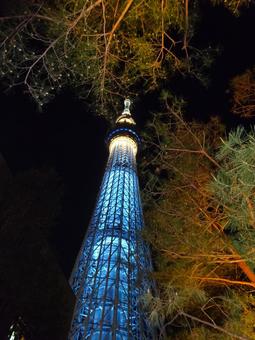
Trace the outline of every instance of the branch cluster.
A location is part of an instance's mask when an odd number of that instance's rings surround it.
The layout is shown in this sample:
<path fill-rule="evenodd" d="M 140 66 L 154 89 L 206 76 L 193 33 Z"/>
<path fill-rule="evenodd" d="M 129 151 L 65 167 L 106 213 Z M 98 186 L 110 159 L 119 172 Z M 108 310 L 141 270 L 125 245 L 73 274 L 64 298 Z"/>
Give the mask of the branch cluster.
<path fill-rule="evenodd" d="M 149 171 L 150 174 L 143 188 L 148 208 L 145 215 L 147 228 L 143 236 L 150 242 L 154 256 L 155 271 L 152 275 L 158 284 L 160 295 L 156 298 L 150 295 L 144 297 L 144 304 L 147 308 L 151 322 L 158 326 L 160 337 L 164 338 L 168 334 L 180 339 L 235 339 L 252 339 L 253 329 L 251 320 L 255 318 L 254 301 L 255 275 L 253 271 L 255 260 L 254 246 L 255 233 L 249 225 L 255 208 L 248 205 L 253 203 L 255 179 L 251 178 L 250 169 L 253 165 L 254 149 L 251 145 L 254 137 L 250 135 L 245 138 L 243 132 L 232 133 L 224 143 L 219 139 L 224 133 L 224 129 L 216 118 L 205 124 L 194 122 L 185 122 L 181 114 L 182 103 L 172 99 L 165 113 L 155 115 L 154 121 L 148 125 L 147 147 L 150 151 L 143 160 L 143 179 Z M 238 236 L 234 238 L 229 229 L 235 216 L 240 216 L 236 225 Z M 250 203 L 241 195 L 249 192 Z M 221 181 L 223 171 L 228 177 L 228 181 Z M 241 225 L 242 219 L 246 216 L 247 225 Z M 239 200 L 243 200 L 244 209 Z"/>
<path fill-rule="evenodd" d="M 41 106 L 49 101 L 56 91 L 65 86 L 75 87 L 85 97 L 92 95 L 93 101 L 99 103 L 103 114 L 108 103 L 112 103 L 114 108 L 117 98 L 128 94 L 135 96 L 138 83 L 144 92 L 151 90 L 158 86 L 158 82 L 177 69 L 183 70 L 187 67 L 186 56 L 188 45 L 188 7 L 181 1 L 166 0 L 145 2 L 138 0 L 107 1 L 103 0 L 94 0 L 88 1 L 72 0 L 67 2 L 53 1 L 38 5 L 36 1 L 22 13 L 9 17 L 0 18 L 1 33 L 0 42 L 1 75 L 8 80 L 11 86 L 23 84 L 27 90 Z M 185 52 L 181 49 L 184 44 L 185 33 Z"/>

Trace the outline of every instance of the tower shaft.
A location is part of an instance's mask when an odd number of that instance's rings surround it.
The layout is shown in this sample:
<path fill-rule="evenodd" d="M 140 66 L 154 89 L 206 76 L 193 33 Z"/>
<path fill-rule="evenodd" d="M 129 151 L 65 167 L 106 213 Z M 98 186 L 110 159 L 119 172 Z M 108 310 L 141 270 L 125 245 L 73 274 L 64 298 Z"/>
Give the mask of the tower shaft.
<path fill-rule="evenodd" d="M 96 340 L 105 339 L 109 340 L 114 339 L 143 339 L 145 335 L 144 319 L 139 307 L 139 297 L 149 289 L 149 283 L 141 274 L 151 268 L 149 250 L 142 240 L 140 233 L 143 227 L 143 220 L 136 165 L 137 141 L 128 134 L 133 131 L 127 128 L 120 128 L 115 130 L 109 146 L 110 153 L 94 212 L 84 241 L 77 259 L 71 279 L 71 284 L 77 298 L 70 336 L 71 340 L 91 339 Z"/>

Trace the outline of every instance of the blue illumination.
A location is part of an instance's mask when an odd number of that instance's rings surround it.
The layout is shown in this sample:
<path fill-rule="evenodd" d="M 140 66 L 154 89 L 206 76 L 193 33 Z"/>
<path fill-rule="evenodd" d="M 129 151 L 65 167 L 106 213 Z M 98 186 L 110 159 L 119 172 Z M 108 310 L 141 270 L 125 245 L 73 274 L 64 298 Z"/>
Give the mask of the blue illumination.
<path fill-rule="evenodd" d="M 139 298 L 150 286 L 145 274 L 151 267 L 149 251 L 147 247 L 140 237 L 140 232 L 143 227 L 143 220 L 137 175 L 134 143 L 120 143 L 116 142 L 111 150 L 95 209 L 83 244 L 77 259 L 71 279 L 71 285 L 77 297 L 76 305 L 69 339 L 74 340 L 90 339 L 95 340 L 103 339 L 107 340 L 150 339 L 148 328 L 145 324 L 143 313 L 139 309 Z M 124 128 L 117 128 L 109 137 L 121 136 L 122 131 L 124 136 L 127 131 L 137 136 L 133 130 Z"/>
<path fill-rule="evenodd" d="M 129 134 L 134 137 L 135 137 L 135 139 L 140 145 L 141 141 L 141 140 L 138 134 L 133 130 L 129 128 L 121 127 L 115 129 L 108 135 L 107 140 L 107 141 L 111 140 L 114 136 L 119 135 Z"/>

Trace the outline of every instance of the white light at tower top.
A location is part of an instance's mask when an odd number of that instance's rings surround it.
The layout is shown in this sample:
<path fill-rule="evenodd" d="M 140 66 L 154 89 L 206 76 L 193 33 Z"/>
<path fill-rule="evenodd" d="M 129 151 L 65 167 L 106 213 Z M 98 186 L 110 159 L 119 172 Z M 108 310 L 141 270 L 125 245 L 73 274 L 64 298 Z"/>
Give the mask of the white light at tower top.
<path fill-rule="evenodd" d="M 110 153 L 112 153 L 114 149 L 114 148 L 118 147 L 125 148 L 130 147 L 133 151 L 135 156 L 137 153 L 137 143 L 131 138 L 127 136 L 118 136 L 114 138 L 113 138 L 110 143 L 109 148 Z"/>

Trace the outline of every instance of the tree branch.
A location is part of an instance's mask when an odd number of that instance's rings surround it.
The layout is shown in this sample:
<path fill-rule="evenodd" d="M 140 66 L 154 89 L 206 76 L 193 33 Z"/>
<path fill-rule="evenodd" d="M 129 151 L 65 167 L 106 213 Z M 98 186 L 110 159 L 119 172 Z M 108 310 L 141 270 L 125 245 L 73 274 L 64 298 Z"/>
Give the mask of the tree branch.
<path fill-rule="evenodd" d="M 114 34 L 121 22 L 131 6 L 134 0 L 128 0 L 124 9 L 119 17 L 113 26 L 111 32 L 110 30 L 109 36 L 107 42 L 105 46 L 104 57 L 102 74 L 101 85 L 100 87 L 101 93 L 103 92 L 104 88 L 106 73 L 107 61 L 110 48 L 110 45 Z"/>
<path fill-rule="evenodd" d="M 249 338 L 239 335 L 233 333 L 228 331 L 225 329 L 221 327 L 216 325 L 216 324 L 205 321 L 197 317 L 196 317 L 184 312 L 180 312 L 179 315 L 182 315 L 190 319 L 206 325 L 219 331 L 229 335 L 230 336 L 237 339 L 244 340 L 249 340 Z"/>

